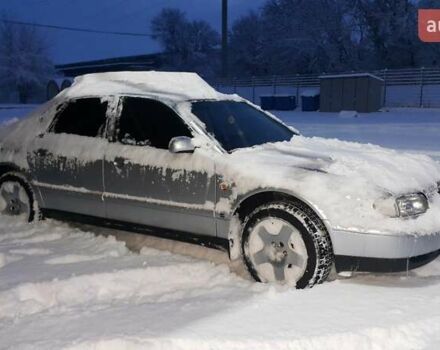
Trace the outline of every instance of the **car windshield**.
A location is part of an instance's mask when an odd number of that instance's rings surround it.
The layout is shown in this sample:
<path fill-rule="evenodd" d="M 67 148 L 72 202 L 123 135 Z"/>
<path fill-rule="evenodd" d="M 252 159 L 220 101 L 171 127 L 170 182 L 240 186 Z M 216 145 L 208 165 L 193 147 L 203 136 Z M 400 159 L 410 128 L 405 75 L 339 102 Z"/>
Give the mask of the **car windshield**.
<path fill-rule="evenodd" d="M 217 139 L 226 151 L 230 152 L 236 149 L 250 147 L 272 142 L 289 141 L 295 134 L 292 130 L 267 115 L 261 111 L 244 102 L 226 101 L 199 101 L 192 103 L 192 111 L 206 126 L 207 131 Z"/>

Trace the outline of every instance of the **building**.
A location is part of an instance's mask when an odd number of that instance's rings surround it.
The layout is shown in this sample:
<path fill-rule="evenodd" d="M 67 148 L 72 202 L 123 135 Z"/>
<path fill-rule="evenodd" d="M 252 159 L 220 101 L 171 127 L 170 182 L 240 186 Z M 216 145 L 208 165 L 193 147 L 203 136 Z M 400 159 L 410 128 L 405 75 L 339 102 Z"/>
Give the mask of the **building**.
<path fill-rule="evenodd" d="M 384 83 L 383 79 L 375 75 L 367 73 L 354 73 L 350 74 L 325 75 L 320 77 L 320 112 L 356 111 L 360 113 L 368 113 L 375 112 L 381 109 L 383 105 Z"/>
<path fill-rule="evenodd" d="M 162 66 L 164 61 L 163 54 L 150 54 L 146 55 L 142 55 L 119 57 L 99 60 L 85 61 L 55 66 L 59 78 L 54 78 L 48 82 L 46 96 L 48 100 L 56 96 L 61 91 L 70 86 L 74 77 L 81 75 L 93 73 L 125 71 L 140 71 L 159 70 Z"/>
<path fill-rule="evenodd" d="M 57 72 L 66 77 L 73 77 L 86 74 L 104 72 L 127 71 L 139 71 L 156 70 L 161 68 L 163 64 L 163 54 L 157 53 L 153 54 L 132 56 L 118 57 L 99 60 L 87 61 L 73 63 L 60 65 L 55 66 Z"/>

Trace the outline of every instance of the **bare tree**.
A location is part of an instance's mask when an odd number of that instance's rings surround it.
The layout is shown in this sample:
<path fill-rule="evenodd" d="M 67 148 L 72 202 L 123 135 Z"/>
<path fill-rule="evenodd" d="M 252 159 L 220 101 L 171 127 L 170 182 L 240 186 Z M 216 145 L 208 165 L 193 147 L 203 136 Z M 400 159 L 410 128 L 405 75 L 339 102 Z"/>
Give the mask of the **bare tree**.
<path fill-rule="evenodd" d="M 440 47 L 438 44 L 426 43 L 419 43 L 420 49 L 418 52 L 417 59 L 418 64 L 426 67 L 433 66 L 440 66 Z M 423 0 L 418 3 L 418 9 L 440 9 L 440 1 L 436 0 Z"/>
<path fill-rule="evenodd" d="M 219 35 L 206 21 L 191 21 L 187 20 L 185 13 L 177 9 L 172 9 L 168 8 L 161 11 L 151 22 L 151 28 L 153 37 L 161 43 L 166 54 L 168 64 L 170 69 L 187 70 L 198 72 L 207 75 L 212 75 L 217 65 L 216 49 L 220 40 Z"/>
<path fill-rule="evenodd" d="M 269 70 L 264 55 L 264 27 L 261 16 L 255 12 L 250 12 L 249 14 L 237 20 L 233 25 L 230 36 L 231 55 L 232 69 L 235 74 L 256 75 L 263 75 L 268 74 Z"/>
<path fill-rule="evenodd" d="M 22 26 L 2 21 L 0 24 L 0 89 L 7 89 L 15 91 L 18 93 L 20 103 L 27 103 L 33 91 L 44 86 L 54 69 L 48 55 L 46 42 L 42 36 L 34 27 Z"/>
<path fill-rule="evenodd" d="M 350 24 L 347 20 L 345 2 L 340 0 L 268 0 L 259 14 L 252 13 L 238 20 L 233 26 L 231 34 L 231 44 L 237 69 L 241 68 L 249 74 L 279 74 L 315 72 L 340 70 L 354 65 Z"/>
<path fill-rule="evenodd" d="M 356 11 L 355 15 L 359 22 L 367 29 L 366 33 L 372 47 L 377 66 L 393 68 L 415 66 L 418 64 L 417 59 L 417 55 L 420 50 L 420 42 L 417 37 L 417 12 L 413 0 L 356 0 L 354 4 Z"/>
<path fill-rule="evenodd" d="M 417 6 L 421 9 L 440 9 L 440 4 L 438 0 L 419 0 Z"/>

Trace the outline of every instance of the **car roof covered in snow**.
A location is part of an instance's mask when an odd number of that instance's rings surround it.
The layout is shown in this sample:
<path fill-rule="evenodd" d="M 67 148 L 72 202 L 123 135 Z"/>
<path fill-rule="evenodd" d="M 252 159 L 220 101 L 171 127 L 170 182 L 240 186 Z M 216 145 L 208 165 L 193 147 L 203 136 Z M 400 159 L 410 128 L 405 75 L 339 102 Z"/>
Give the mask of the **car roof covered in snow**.
<path fill-rule="evenodd" d="M 72 86 L 63 92 L 64 96 L 70 98 L 75 98 L 88 96 L 131 95 L 139 95 L 154 96 L 178 102 L 182 101 L 208 99 L 218 99 L 221 95 L 212 87 L 198 75 L 194 73 L 146 71 L 148 72 L 125 72 L 103 73 L 90 74 L 76 77 Z"/>

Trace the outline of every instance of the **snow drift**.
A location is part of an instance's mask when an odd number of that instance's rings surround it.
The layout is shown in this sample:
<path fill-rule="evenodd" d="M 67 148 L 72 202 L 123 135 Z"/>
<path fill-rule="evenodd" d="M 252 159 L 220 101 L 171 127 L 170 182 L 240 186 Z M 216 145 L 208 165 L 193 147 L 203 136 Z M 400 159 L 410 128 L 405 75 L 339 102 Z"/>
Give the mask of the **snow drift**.
<path fill-rule="evenodd" d="M 438 296 L 440 260 L 407 275 L 385 276 L 360 275 L 354 278 L 337 280 L 309 290 L 296 290 L 252 283 L 230 273 L 227 266 L 147 248 L 139 254 L 131 253 L 123 243 L 54 221 L 47 221 L 31 225 L 18 223 L 8 217 L 0 217 L 0 259 L 6 257 L 7 264 L 0 266 L 0 349 L 192 349 L 319 349 L 350 350 L 354 348 L 398 350 L 437 348 L 440 343 L 440 300 Z"/>

